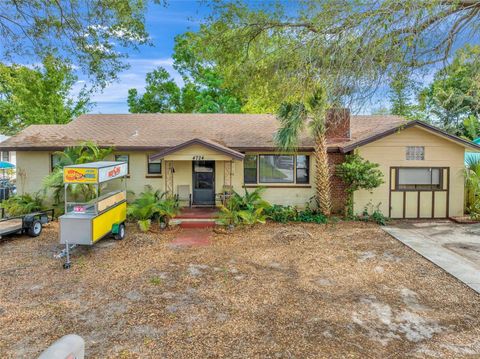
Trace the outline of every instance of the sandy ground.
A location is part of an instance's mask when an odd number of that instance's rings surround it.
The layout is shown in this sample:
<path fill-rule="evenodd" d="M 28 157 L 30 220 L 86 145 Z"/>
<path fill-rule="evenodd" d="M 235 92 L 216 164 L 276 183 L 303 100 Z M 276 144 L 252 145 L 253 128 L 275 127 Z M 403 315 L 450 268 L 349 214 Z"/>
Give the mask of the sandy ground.
<path fill-rule="evenodd" d="M 214 234 L 211 246 L 195 248 L 173 248 L 170 243 L 180 230 L 140 234 L 131 225 L 125 241 L 104 240 L 92 248 L 77 250 L 73 258 L 73 267 L 68 271 L 61 269 L 61 261 L 51 258 L 57 248 L 57 223 L 52 223 L 38 239 L 19 235 L 0 242 L 0 358 L 33 358 L 60 336 L 70 333 L 80 334 L 86 341 L 87 358 L 117 357 L 122 358 L 297 358 L 345 357 L 380 358 L 415 357 L 459 357 L 480 355 L 480 297 L 467 287 L 387 235 L 375 225 L 360 223 L 340 223 L 332 225 L 289 225 L 269 224 L 227 235 Z"/>

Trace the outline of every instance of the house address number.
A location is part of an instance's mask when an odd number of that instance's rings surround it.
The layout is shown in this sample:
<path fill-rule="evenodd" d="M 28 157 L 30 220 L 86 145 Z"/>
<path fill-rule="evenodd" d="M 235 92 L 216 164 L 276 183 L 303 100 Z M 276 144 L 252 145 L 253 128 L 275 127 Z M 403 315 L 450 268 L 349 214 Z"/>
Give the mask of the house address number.
<path fill-rule="evenodd" d="M 200 160 L 204 160 L 204 156 L 199 155 L 195 155 L 194 157 L 193 155 L 193 160 L 199 161 Z"/>

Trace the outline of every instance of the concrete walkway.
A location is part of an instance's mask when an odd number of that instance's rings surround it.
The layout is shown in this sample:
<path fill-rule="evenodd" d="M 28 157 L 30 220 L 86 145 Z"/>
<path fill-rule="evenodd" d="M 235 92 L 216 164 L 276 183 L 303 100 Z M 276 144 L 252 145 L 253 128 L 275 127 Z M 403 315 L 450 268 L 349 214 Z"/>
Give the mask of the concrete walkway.
<path fill-rule="evenodd" d="M 383 227 L 384 230 L 395 238 L 414 250 L 458 279 L 473 289 L 480 294 L 480 225 L 462 225 L 447 221 L 435 221 L 433 222 L 403 222 L 393 225 Z"/>

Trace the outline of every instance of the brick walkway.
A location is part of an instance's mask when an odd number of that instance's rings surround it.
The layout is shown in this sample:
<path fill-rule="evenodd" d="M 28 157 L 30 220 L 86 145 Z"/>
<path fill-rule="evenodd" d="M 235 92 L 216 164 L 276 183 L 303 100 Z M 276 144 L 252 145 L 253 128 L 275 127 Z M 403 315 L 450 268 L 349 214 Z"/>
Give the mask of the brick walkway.
<path fill-rule="evenodd" d="M 211 244 L 210 238 L 211 236 L 211 230 L 207 229 L 196 229 L 191 228 L 185 229 L 181 232 L 178 235 L 171 243 L 171 246 L 178 247 L 196 247 L 207 246 Z"/>

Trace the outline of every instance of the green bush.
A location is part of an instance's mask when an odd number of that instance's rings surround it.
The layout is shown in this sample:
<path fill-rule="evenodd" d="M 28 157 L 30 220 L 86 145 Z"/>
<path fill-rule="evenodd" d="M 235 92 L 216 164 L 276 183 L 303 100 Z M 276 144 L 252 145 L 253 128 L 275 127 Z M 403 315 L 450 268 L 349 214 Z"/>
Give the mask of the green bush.
<path fill-rule="evenodd" d="M 219 222 L 224 225 L 232 226 L 241 225 L 253 225 L 259 223 L 265 223 L 267 218 L 265 210 L 270 207 L 269 203 L 262 199 L 262 194 L 265 189 L 260 187 L 251 192 L 245 189 L 245 193 L 243 196 L 234 191 L 225 206 L 221 206 L 219 218 Z"/>
<path fill-rule="evenodd" d="M 383 226 L 389 221 L 388 217 L 384 216 L 382 212 L 381 212 L 379 208 L 380 204 L 376 205 L 370 212 L 367 205 L 362 212 L 362 215 L 356 217 L 356 219 L 361 221 L 368 222 L 373 222 Z"/>
<path fill-rule="evenodd" d="M 296 208 L 291 206 L 274 205 L 265 209 L 265 213 L 269 219 L 275 222 L 285 223 L 297 220 L 298 216 L 298 212 Z"/>
<path fill-rule="evenodd" d="M 140 230 L 145 232 L 149 230 L 151 226 L 152 220 L 157 220 L 163 222 L 168 225 L 171 219 L 177 215 L 179 210 L 178 201 L 172 197 L 168 197 L 166 194 L 159 191 L 154 191 L 150 186 L 146 186 L 145 191 L 140 194 L 132 203 L 128 205 L 127 212 L 129 219 L 137 221 Z"/>
<path fill-rule="evenodd" d="M 297 221 L 299 222 L 314 223 L 319 223 L 324 224 L 328 223 L 328 217 L 327 217 L 320 212 L 314 211 L 308 208 L 304 210 L 299 212 L 298 213 Z"/>
<path fill-rule="evenodd" d="M 43 197 L 38 193 L 34 194 L 29 194 L 15 195 L 4 201 L 0 205 L 5 211 L 6 216 L 17 216 L 26 214 L 44 209 L 43 202 Z"/>
<path fill-rule="evenodd" d="M 347 186 L 346 193 L 347 191 L 347 205 L 345 216 L 352 218 L 353 216 L 353 195 L 355 191 L 363 189 L 368 190 L 372 190 L 383 184 L 383 174 L 379 168 L 379 165 L 364 159 L 358 154 L 346 155 L 345 161 L 337 166 L 337 174 Z"/>

